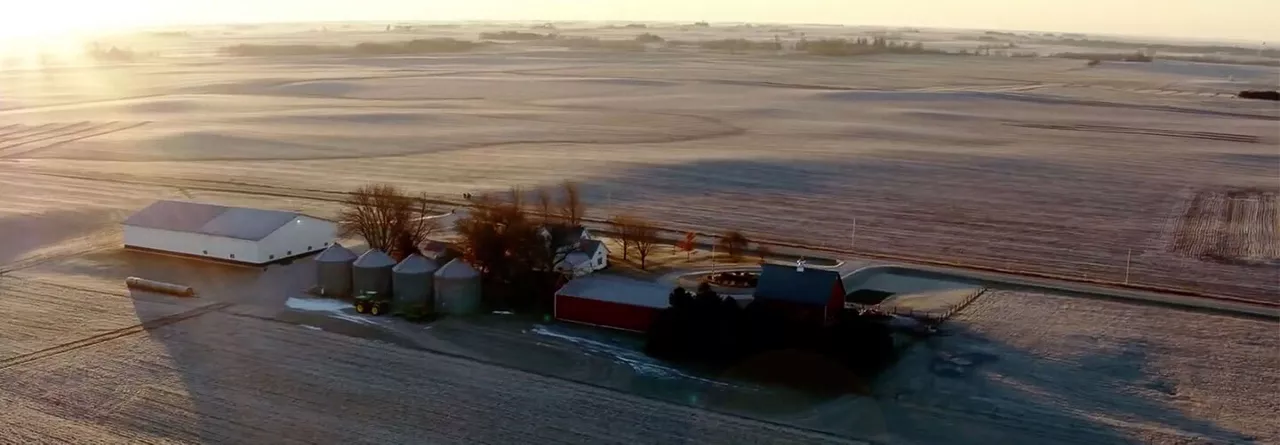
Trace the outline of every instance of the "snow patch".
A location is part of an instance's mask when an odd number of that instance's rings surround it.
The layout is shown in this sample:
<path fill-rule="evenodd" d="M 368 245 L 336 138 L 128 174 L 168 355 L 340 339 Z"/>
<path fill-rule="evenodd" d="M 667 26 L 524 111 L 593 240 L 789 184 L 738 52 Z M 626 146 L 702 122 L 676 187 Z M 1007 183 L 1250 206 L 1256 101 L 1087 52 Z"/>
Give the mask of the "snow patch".
<path fill-rule="evenodd" d="M 286 302 L 286 306 L 291 309 L 310 312 L 321 312 L 328 313 L 329 317 L 366 325 L 378 325 L 379 323 L 374 319 L 351 314 L 346 312 L 350 309 L 350 304 L 339 300 L 319 299 L 310 299 L 294 298 L 290 297 Z"/>
<path fill-rule="evenodd" d="M 656 362 L 652 358 L 630 349 L 598 341 L 552 331 L 547 326 L 535 326 L 531 331 L 536 334 L 568 341 L 583 347 L 587 352 L 608 355 L 618 362 L 626 364 L 639 374 L 668 379 L 689 379 L 721 386 L 734 386 L 727 383 L 694 376 Z"/>
<path fill-rule="evenodd" d="M 492 314 L 499 315 L 514 315 L 514 313 L 510 311 L 493 311 Z"/>

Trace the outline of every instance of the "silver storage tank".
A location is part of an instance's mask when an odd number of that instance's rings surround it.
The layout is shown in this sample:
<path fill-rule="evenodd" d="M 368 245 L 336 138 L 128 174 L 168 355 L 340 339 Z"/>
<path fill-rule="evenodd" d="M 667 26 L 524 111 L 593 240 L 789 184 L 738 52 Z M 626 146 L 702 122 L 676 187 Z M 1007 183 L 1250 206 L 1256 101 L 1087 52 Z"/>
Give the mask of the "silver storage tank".
<path fill-rule="evenodd" d="M 429 311 L 434 309 L 432 301 L 433 290 L 433 274 L 440 268 L 435 262 L 418 254 L 413 254 L 406 258 L 392 269 L 393 297 L 394 306 L 398 311 L 420 307 L 424 307 Z"/>
<path fill-rule="evenodd" d="M 352 265 L 357 258 L 355 254 L 341 245 L 335 242 L 319 254 L 315 259 L 317 270 L 317 278 L 318 290 L 322 296 L 341 298 L 346 298 L 352 296 Z"/>
<path fill-rule="evenodd" d="M 364 295 L 370 292 L 376 293 L 379 297 L 390 298 L 392 288 L 392 269 L 396 264 L 394 260 L 384 253 L 375 249 L 367 252 L 360 256 L 353 264 L 352 278 L 355 295 Z"/>
<path fill-rule="evenodd" d="M 479 272 L 460 258 L 451 261 L 436 271 L 434 280 L 435 296 L 435 307 L 438 312 L 444 314 L 459 315 L 472 314 L 479 311 L 481 300 L 481 277 Z"/>

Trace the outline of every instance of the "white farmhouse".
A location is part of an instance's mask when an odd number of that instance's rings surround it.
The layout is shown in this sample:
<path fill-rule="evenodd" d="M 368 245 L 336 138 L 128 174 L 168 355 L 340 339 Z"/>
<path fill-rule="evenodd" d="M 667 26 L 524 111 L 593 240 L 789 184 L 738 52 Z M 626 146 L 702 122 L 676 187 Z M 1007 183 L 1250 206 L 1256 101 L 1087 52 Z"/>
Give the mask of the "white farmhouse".
<path fill-rule="evenodd" d="M 333 222 L 292 212 L 219 206 L 209 204 L 166 200 L 158 201 L 139 211 L 123 222 L 125 248 L 255 265 L 266 264 L 323 250 L 335 240 L 337 227 Z"/>
<path fill-rule="evenodd" d="M 608 266 L 608 249 L 603 243 L 597 240 L 586 239 L 581 241 L 576 249 L 566 255 L 562 261 L 555 267 L 558 272 L 575 277 L 582 277 L 603 269 Z"/>

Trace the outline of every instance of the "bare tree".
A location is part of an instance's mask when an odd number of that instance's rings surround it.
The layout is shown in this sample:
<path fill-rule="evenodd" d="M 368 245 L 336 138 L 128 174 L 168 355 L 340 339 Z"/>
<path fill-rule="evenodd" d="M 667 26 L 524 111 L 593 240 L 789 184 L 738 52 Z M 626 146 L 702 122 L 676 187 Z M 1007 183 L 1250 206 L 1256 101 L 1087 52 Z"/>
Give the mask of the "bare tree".
<path fill-rule="evenodd" d="M 546 224 L 550 223 L 553 217 L 552 211 L 553 207 L 553 201 L 550 193 L 544 188 L 539 188 L 536 195 L 536 199 L 540 218 L 542 223 Z"/>
<path fill-rule="evenodd" d="M 609 223 L 613 229 L 616 238 L 621 245 L 624 260 L 628 259 L 628 255 L 633 243 L 634 227 L 636 219 L 626 214 L 618 214 L 610 218 Z"/>
<path fill-rule="evenodd" d="M 585 205 L 582 199 L 580 188 L 576 182 L 570 181 L 565 181 L 562 185 L 562 194 L 560 204 L 560 215 L 566 224 L 572 227 L 580 226 L 585 215 Z"/>
<path fill-rule="evenodd" d="M 757 244 L 757 255 L 759 256 L 760 264 L 765 264 L 768 260 L 769 257 L 773 255 L 773 251 L 768 247 L 761 244 Z"/>
<path fill-rule="evenodd" d="M 750 242 L 748 238 L 738 230 L 729 230 L 722 235 L 719 241 L 719 245 L 724 252 L 733 260 L 740 260 L 746 248 Z"/>
<path fill-rule="evenodd" d="M 640 261 L 641 270 L 645 270 L 647 266 L 647 257 L 660 242 L 658 235 L 659 229 L 651 222 L 641 219 L 635 218 L 631 226 L 631 241 L 634 246 Z"/>
<path fill-rule="evenodd" d="M 371 248 L 382 250 L 397 258 L 402 258 L 417 252 L 418 246 L 427 240 L 428 236 L 439 228 L 439 222 L 432 217 L 441 212 L 424 195 L 412 196 L 391 184 L 370 184 L 358 188 L 350 193 L 343 201 L 343 207 L 338 218 L 339 235 L 344 237 L 357 236 L 363 237 Z"/>

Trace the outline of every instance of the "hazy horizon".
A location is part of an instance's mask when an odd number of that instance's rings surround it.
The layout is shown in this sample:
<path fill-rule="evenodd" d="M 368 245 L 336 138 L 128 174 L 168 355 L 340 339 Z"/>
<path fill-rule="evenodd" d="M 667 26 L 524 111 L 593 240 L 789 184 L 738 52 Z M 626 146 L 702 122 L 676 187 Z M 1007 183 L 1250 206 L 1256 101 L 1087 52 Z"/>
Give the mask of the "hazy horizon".
<path fill-rule="evenodd" d="M 107 5 L 91 0 L 50 0 L 9 10 L 0 16 L 0 36 L 29 36 L 86 30 L 249 23 L 368 21 L 622 21 L 798 23 L 861 26 L 905 26 L 947 28 L 1019 30 L 1259 42 L 1280 40 L 1280 28 L 1273 26 L 1272 18 L 1280 15 L 1280 2 L 1269 0 L 1224 0 L 1212 3 L 1198 0 L 1132 0 L 1125 2 L 1082 0 L 1071 3 L 1029 0 L 903 0 L 881 4 L 827 0 L 793 0 L 784 5 L 762 0 L 711 0 L 695 1 L 663 0 L 603 0 L 587 3 L 570 0 L 549 0 L 535 3 L 521 0 L 473 0 L 464 4 L 399 0 L 368 0 L 353 7 L 352 3 L 318 3 L 299 0 L 256 2 L 245 0 L 222 0 L 215 5 L 163 0 L 120 0 Z"/>

